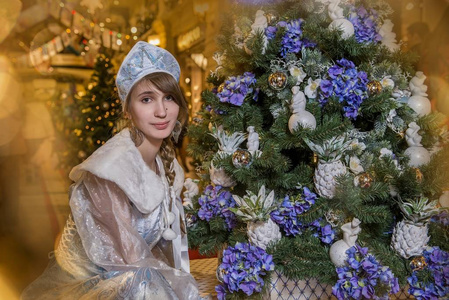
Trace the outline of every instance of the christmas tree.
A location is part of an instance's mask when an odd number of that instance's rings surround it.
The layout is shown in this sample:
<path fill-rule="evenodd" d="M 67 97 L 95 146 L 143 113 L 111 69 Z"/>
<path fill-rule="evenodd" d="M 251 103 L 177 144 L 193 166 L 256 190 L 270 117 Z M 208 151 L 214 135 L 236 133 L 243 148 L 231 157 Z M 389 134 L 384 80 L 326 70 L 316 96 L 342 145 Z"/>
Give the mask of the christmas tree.
<path fill-rule="evenodd" d="M 64 153 L 63 161 L 68 170 L 80 163 L 108 140 L 117 131 L 116 124 L 121 112 L 120 104 L 115 85 L 115 71 L 109 54 L 104 51 L 96 59 L 93 72 L 87 86 L 85 94 L 81 96 L 77 95 L 71 109 L 76 111 L 75 117 L 70 123 L 66 124 L 66 145 L 68 145 Z"/>
<path fill-rule="evenodd" d="M 443 126 L 446 116 L 431 111 L 424 74 L 412 68 L 416 56 L 402 53 L 392 30 L 393 24 L 388 18 L 393 12 L 384 0 L 241 1 L 233 8 L 218 38 L 219 51 L 215 56 L 218 66 L 208 79 L 213 88 L 203 92 L 203 108 L 189 128 L 189 150 L 196 163 L 199 179 L 199 195 L 188 183 L 185 204 L 188 209 L 189 245 L 203 253 L 219 252 L 222 257 L 217 274 L 222 283 L 216 289 L 220 299 L 258 297 L 269 287 L 269 277 L 273 269 L 293 280 L 315 278 L 320 282 L 333 285 L 333 295 L 340 299 L 369 299 L 397 293 L 400 287 L 409 284 L 408 292 L 421 300 L 449 296 L 448 213 L 437 201 L 446 202 L 444 191 L 449 189 L 447 131 Z"/>

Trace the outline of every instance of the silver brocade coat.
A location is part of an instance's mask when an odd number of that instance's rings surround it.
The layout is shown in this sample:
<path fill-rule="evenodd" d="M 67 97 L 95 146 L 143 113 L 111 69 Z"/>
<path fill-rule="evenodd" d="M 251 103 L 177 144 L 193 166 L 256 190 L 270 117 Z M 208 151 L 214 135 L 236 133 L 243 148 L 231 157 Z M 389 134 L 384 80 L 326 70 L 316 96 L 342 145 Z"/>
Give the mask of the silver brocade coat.
<path fill-rule="evenodd" d="M 71 186 L 70 197 L 71 215 L 68 219 L 59 243 L 44 273 L 24 290 L 21 299 L 192 299 L 198 299 L 198 289 L 195 281 L 189 271 L 186 237 L 180 229 L 184 214 L 179 197 L 183 184 L 184 174 L 176 159 L 173 166 L 176 175 L 173 187 L 169 187 L 164 171 L 161 159 L 157 157 L 158 168 L 161 174 L 157 175 L 146 165 L 130 137 L 129 131 L 125 129 L 112 138 L 95 152 L 85 161 L 71 170 L 70 177 L 75 183 Z M 177 217 L 171 228 L 178 234 L 174 241 L 165 241 L 161 236 L 166 227 L 167 211 L 173 211 Z"/>

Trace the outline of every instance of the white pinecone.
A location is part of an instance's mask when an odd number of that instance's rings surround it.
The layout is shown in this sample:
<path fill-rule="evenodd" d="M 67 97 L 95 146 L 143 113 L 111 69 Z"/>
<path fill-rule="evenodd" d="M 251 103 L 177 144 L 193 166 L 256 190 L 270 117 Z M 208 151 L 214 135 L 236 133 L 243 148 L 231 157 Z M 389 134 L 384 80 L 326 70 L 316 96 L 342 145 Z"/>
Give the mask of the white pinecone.
<path fill-rule="evenodd" d="M 340 160 L 329 162 L 327 162 L 320 160 L 315 170 L 315 174 L 314 179 L 315 186 L 320 196 L 330 199 L 334 197 L 336 184 L 335 177 L 346 174 L 346 168 L 344 164 Z"/>
<path fill-rule="evenodd" d="M 395 249 L 402 257 L 407 258 L 412 256 L 421 255 L 429 240 L 427 224 L 414 224 L 410 222 L 404 221 L 400 221 L 393 230 L 393 234 L 391 242 L 391 247 Z"/>
<path fill-rule="evenodd" d="M 247 232 L 250 243 L 259 247 L 265 250 L 267 246 L 271 241 L 275 242 L 281 239 L 281 233 L 278 225 L 269 219 L 265 222 L 261 221 L 253 222 L 249 222 L 247 226 Z"/>

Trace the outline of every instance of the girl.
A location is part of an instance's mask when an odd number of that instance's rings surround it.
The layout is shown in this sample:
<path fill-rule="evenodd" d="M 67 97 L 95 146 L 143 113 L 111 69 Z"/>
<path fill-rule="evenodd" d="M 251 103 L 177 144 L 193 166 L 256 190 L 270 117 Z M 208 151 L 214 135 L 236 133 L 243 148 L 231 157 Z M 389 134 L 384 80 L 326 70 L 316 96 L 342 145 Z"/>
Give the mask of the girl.
<path fill-rule="evenodd" d="M 175 157 L 171 139 L 178 136 L 187 118 L 186 104 L 178 84 L 180 69 L 174 57 L 167 50 L 139 41 L 126 56 L 117 75 L 116 82 L 125 117 L 130 125 L 108 141 L 86 160 L 71 171 L 70 178 L 74 181 L 70 193 L 71 214 L 64 229 L 60 242 L 45 272 L 23 292 L 23 299 L 198 299 L 198 290 L 194 279 L 190 274 L 182 205 L 179 198 L 184 179 L 184 174 Z"/>

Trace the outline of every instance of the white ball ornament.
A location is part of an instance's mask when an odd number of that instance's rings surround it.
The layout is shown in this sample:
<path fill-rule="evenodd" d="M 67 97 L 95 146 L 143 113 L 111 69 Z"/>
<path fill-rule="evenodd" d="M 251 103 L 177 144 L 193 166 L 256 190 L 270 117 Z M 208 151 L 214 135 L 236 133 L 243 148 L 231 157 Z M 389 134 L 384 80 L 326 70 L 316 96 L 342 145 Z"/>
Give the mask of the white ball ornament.
<path fill-rule="evenodd" d="M 443 192 L 439 199 L 439 203 L 441 207 L 445 208 L 449 208 L 449 191 L 443 191 Z"/>
<path fill-rule="evenodd" d="M 408 106 L 414 110 L 420 117 L 427 115 L 431 112 L 431 104 L 428 98 L 422 96 L 416 95 L 409 97 L 408 104 Z"/>
<path fill-rule="evenodd" d="M 313 130 L 316 128 L 316 120 L 314 116 L 314 115 L 309 112 L 304 110 L 300 112 L 292 114 L 289 120 L 288 126 L 291 133 L 292 132 L 299 126 L 297 125 L 299 125 L 304 128 L 309 128 Z"/>
<path fill-rule="evenodd" d="M 348 20 L 343 18 L 341 19 L 336 19 L 330 23 L 329 28 L 329 29 L 333 30 L 338 29 L 342 31 L 342 37 L 343 39 L 347 39 L 354 35 L 354 27 L 352 23 Z"/>
<path fill-rule="evenodd" d="M 430 154 L 428 150 L 423 147 L 408 147 L 404 153 L 406 155 L 410 158 L 409 165 L 413 167 L 418 167 L 426 164 L 430 162 Z"/>

